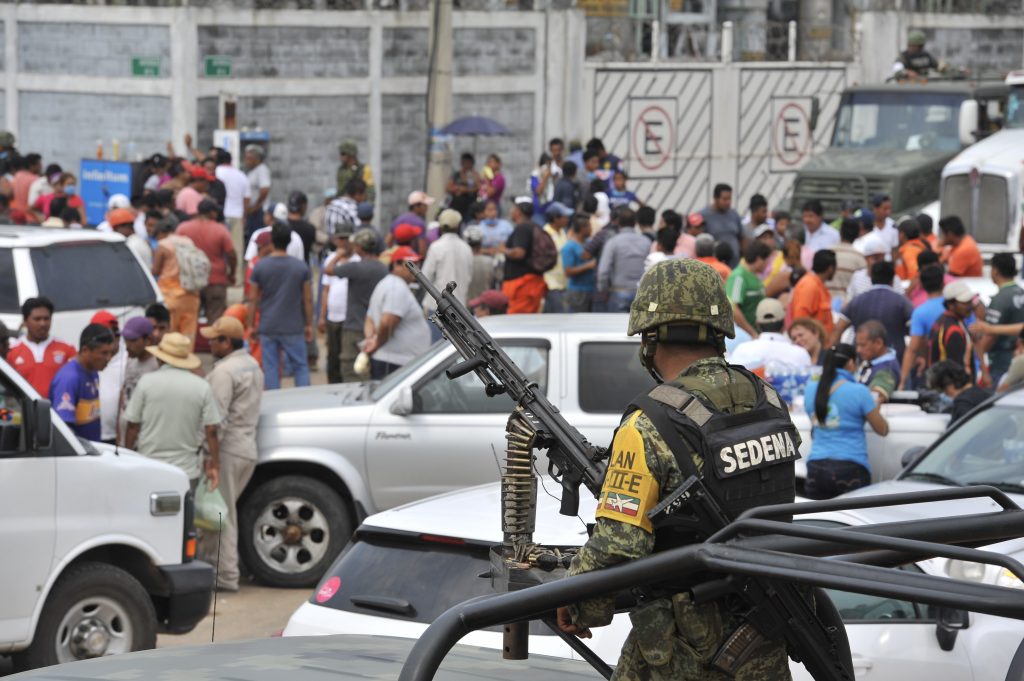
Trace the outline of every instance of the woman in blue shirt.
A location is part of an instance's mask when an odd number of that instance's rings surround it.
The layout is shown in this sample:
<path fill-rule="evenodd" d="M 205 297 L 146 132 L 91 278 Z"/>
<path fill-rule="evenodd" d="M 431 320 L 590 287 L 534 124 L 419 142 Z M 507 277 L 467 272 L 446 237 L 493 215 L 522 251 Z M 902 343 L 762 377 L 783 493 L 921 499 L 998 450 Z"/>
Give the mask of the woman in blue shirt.
<path fill-rule="evenodd" d="M 810 455 L 807 459 L 807 476 L 804 495 L 812 499 L 827 499 L 870 484 L 871 478 L 864 427 L 866 421 L 875 432 L 884 437 L 888 432 L 888 424 L 868 387 L 857 382 L 853 375 L 856 364 L 856 351 L 850 344 L 838 344 L 825 351 L 820 380 L 807 382 L 804 402 L 812 423 L 812 443 Z"/>

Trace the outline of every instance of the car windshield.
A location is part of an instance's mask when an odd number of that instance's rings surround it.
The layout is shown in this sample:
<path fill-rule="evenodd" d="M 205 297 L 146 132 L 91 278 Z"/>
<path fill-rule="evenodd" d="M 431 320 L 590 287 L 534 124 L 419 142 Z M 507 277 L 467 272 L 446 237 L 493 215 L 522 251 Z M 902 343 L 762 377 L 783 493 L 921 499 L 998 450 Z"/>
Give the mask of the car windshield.
<path fill-rule="evenodd" d="M 900 477 L 908 479 L 921 479 L 954 485 L 989 484 L 1011 492 L 1024 492 L 1024 412 L 1019 408 L 997 404 L 976 414 L 964 422 L 939 443 L 921 460 Z"/>
<path fill-rule="evenodd" d="M 153 287 L 135 256 L 123 242 L 69 242 L 31 249 L 31 257 L 40 295 L 50 298 L 58 311 L 65 311 L 134 306 L 145 307 L 157 301 Z"/>
<path fill-rule="evenodd" d="M 958 129 L 959 106 L 967 97 L 959 94 L 886 92 L 855 92 L 845 95 L 839 111 L 832 143 L 832 147 L 854 149 L 911 150 L 931 149 L 955 152 L 961 148 Z"/>
<path fill-rule="evenodd" d="M 337 610 L 385 618 L 429 624 L 452 606 L 475 597 L 494 593 L 490 579 L 482 576 L 490 572 L 488 548 L 455 538 L 430 535 L 364 533 L 359 539 L 353 542 L 325 575 L 309 602 Z M 554 635 L 542 622 L 531 622 L 531 635 Z M 335 588 L 324 590 L 335 579 Z M 489 630 L 501 631 L 500 625 Z"/>
<path fill-rule="evenodd" d="M 1012 88 L 1008 96 L 1007 109 L 1004 126 L 1005 128 L 1014 129 L 1024 129 L 1024 85 L 1019 85 Z"/>

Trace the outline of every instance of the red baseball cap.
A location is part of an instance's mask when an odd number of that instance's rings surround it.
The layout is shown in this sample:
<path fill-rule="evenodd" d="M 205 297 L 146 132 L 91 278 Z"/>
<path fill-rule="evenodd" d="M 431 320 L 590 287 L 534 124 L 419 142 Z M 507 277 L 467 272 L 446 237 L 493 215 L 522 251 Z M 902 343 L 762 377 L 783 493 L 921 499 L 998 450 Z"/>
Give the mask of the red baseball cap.
<path fill-rule="evenodd" d="M 419 226 L 407 223 L 403 223 L 396 226 L 393 232 L 394 239 L 399 244 L 408 244 L 421 235 L 423 230 Z"/>
<path fill-rule="evenodd" d="M 400 246 L 392 252 L 390 259 L 392 264 L 402 261 L 418 262 L 423 258 L 413 249 L 407 246 Z"/>
<path fill-rule="evenodd" d="M 117 317 L 108 311 L 102 310 L 94 314 L 90 321 L 91 324 L 99 324 L 107 327 L 116 332 L 119 330 L 119 321 Z"/>
<path fill-rule="evenodd" d="M 705 223 L 704 216 L 699 212 L 692 212 L 687 216 L 687 220 L 688 224 L 692 227 L 696 227 Z"/>
<path fill-rule="evenodd" d="M 194 164 L 189 168 L 190 175 L 194 179 L 204 179 L 208 181 L 211 181 L 215 179 L 202 165 Z"/>

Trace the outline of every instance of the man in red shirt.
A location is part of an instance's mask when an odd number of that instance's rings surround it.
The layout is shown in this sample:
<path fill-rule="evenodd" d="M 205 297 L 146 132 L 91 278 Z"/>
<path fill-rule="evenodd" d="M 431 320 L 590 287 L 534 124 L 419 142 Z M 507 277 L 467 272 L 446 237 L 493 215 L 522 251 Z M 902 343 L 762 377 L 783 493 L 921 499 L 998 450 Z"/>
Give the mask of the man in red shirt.
<path fill-rule="evenodd" d="M 76 356 L 76 347 L 50 337 L 50 331 L 54 306 L 48 298 L 39 297 L 26 300 L 21 309 L 26 333 L 25 337 L 13 344 L 7 356 L 7 360 L 33 387 L 43 398 L 48 396 L 52 380 L 60 368 Z"/>
<path fill-rule="evenodd" d="M 216 220 L 221 208 L 213 200 L 205 199 L 199 203 L 196 217 L 180 224 L 176 230 L 176 234 L 188 237 L 209 259 L 211 268 L 208 283 L 200 292 L 201 303 L 206 314 L 207 323 L 212 324 L 223 315 L 226 308 L 227 286 L 234 284 L 238 259 L 228 227 Z"/>

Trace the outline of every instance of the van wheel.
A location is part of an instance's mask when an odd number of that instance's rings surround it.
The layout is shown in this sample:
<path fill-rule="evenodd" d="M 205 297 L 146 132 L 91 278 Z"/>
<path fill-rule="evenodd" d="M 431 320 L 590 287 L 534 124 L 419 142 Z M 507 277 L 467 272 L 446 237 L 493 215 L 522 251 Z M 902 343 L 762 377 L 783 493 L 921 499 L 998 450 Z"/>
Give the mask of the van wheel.
<path fill-rule="evenodd" d="M 31 646 L 27 649 L 14 654 L 14 666 L 19 670 L 36 668 L 61 663 L 154 648 L 156 644 L 157 626 L 155 609 L 148 594 L 138 580 L 122 569 L 103 563 L 86 562 L 70 568 L 57 582 L 46 601 Z"/>
<path fill-rule="evenodd" d="M 302 475 L 290 475 L 268 480 L 250 493 L 240 511 L 239 548 L 242 559 L 253 575 L 266 584 L 282 587 L 309 587 L 316 583 L 349 540 L 353 530 L 353 522 L 346 506 L 337 493 L 324 483 Z"/>

